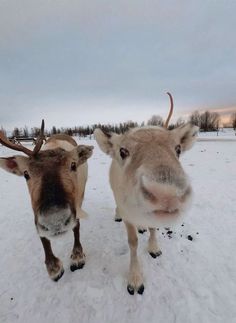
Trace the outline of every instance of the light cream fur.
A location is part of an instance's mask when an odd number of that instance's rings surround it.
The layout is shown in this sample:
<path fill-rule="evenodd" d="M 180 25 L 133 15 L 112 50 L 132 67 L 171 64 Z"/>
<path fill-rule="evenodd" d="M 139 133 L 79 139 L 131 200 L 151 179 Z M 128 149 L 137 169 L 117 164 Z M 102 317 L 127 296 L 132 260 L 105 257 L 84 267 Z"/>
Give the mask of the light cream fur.
<path fill-rule="evenodd" d="M 176 147 L 180 145 L 182 152 L 191 148 L 196 139 L 198 127 L 188 124 L 171 131 L 158 127 L 151 127 L 135 128 L 122 135 L 112 134 L 108 135 L 104 133 L 99 129 L 95 130 L 94 135 L 102 151 L 111 156 L 112 160 L 110 171 L 110 183 L 114 196 L 116 204 L 116 218 L 122 218 L 126 225 L 130 250 L 130 268 L 128 284 L 138 291 L 143 280 L 137 256 L 137 245 L 138 243 L 136 231 L 137 226 L 150 228 L 150 236 L 148 246 L 148 251 L 154 257 L 162 254 L 157 244 L 156 235 L 156 227 L 172 223 L 178 219 L 180 214 L 186 209 L 191 196 L 191 187 L 188 178 L 183 169 L 176 153 Z M 121 147 L 128 150 L 128 156 L 122 159 L 120 152 Z"/>

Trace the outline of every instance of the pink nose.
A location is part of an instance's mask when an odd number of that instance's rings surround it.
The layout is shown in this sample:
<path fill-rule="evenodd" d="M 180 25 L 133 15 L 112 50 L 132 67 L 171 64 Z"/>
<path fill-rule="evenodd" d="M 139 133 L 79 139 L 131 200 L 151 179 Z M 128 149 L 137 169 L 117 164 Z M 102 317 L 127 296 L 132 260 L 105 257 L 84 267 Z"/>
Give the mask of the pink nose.
<path fill-rule="evenodd" d="M 158 202 L 157 200 L 158 207 L 161 211 L 174 212 L 180 208 L 180 202 L 179 198 L 170 196 L 163 196 Z"/>
<path fill-rule="evenodd" d="M 147 181 L 142 183 L 141 189 L 144 197 L 152 206 L 157 213 L 159 212 L 163 214 L 174 214 L 180 210 L 185 203 L 188 196 L 190 192 L 189 188 L 184 190 L 179 188 L 174 185 L 159 183 L 152 181 Z"/>

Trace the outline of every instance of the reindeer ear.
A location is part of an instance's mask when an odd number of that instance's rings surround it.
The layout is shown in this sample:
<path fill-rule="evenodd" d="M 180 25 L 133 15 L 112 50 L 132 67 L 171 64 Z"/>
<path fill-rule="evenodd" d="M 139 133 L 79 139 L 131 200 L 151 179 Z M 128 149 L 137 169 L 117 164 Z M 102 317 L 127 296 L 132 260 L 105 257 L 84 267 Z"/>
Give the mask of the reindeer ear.
<path fill-rule="evenodd" d="M 79 164 L 82 164 L 87 161 L 86 160 L 92 156 L 93 151 L 94 147 L 93 146 L 81 145 L 80 145 L 75 148 L 78 159 Z"/>
<path fill-rule="evenodd" d="M 104 153 L 109 154 L 112 148 L 112 144 L 110 140 L 112 136 L 112 134 L 108 133 L 105 132 L 98 128 L 94 130 L 94 136 L 100 148 Z"/>
<path fill-rule="evenodd" d="M 196 126 L 191 124 L 192 123 L 187 123 L 171 131 L 172 135 L 173 135 L 175 140 L 181 145 L 182 151 L 188 150 L 192 147 L 196 140 L 199 129 L 200 128 Z"/>
<path fill-rule="evenodd" d="M 28 157 L 22 156 L 11 156 L 13 157 L 9 157 L 3 158 L 5 157 L 0 158 L 0 167 L 9 172 L 13 174 L 15 174 L 19 176 L 23 176 L 23 172 L 27 169 L 28 161 Z"/>
<path fill-rule="evenodd" d="M 113 157 L 115 153 L 114 150 L 114 140 L 120 136 L 114 133 L 107 133 L 98 128 L 96 130 L 95 128 L 94 135 L 96 140 L 101 150 L 105 153 Z"/>

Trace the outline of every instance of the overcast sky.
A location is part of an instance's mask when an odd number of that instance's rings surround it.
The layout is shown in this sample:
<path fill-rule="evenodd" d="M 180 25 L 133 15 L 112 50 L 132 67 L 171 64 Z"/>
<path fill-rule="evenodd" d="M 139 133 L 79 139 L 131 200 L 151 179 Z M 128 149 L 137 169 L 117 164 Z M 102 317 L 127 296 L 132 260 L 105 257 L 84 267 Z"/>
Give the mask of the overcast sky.
<path fill-rule="evenodd" d="M 165 91 L 171 91 L 175 102 L 175 117 L 184 116 L 190 111 L 197 109 L 217 109 L 225 113 L 236 108 L 236 0 L 178 0 L 174 1 L 142 0 L 101 0 L 97 1 L 61 0 L 0 0 L 0 125 L 9 130 L 15 126 L 40 125 L 41 118 L 45 118 L 46 127 L 57 126 L 69 126 L 102 122 L 117 122 L 132 119 L 136 121 L 146 120 L 153 114 L 159 114 L 165 118 L 170 104 Z"/>

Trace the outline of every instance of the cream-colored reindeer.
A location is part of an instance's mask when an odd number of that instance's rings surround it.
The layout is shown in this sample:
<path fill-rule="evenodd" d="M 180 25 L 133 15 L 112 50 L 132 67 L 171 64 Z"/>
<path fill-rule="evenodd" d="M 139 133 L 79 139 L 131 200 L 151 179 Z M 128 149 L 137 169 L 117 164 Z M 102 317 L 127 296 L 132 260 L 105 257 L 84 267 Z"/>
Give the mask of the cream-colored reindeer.
<path fill-rule="evenodd" d="M 136 230 L 137 226 L 148 227 L 150 232 L 150 236 L 148 246 L 148 250 L 151 256 L 155 258 L 161 254 L 156 238 L 156 229 L 161 223 L 178 218 L 181 213 L 186 209 L 191 195 L 191 186 L 187 177 L 180 163 L 179 156 L 185 151 L 191 148 L 196 138 L 198 127 L 188 124 L 183 125 L 171 131 L 167 130 L 169 120 L 172 112 L 170 111 L 165 128 L 154 126 L 143 127 L 130 130 L 124 134 L 105 133 L 100 129 L 96 129 L 94 133 L 97 142 L 102 151 L 110 156 L 112 159 L 110 170 L 110 181 L 117 207 L 118 213 L 125 223 L 127 231 L 130 250 L 130 266 L 127 289 L 131 295 L 136 291 L 140 294 L 144 292 L 143 276 L 137 255 L 138 238 Z M 171 95 L 169 94 L 171 101 L 171 111 L 173 110 L 173 101 Z"/>
<path fill-rule="evenodd" d="M 62 262 L 52 252 L 50 240 L 51 238 L 62 234 L 72 229 L 74 233 L 74 245 L 71 256 L 71 271 L 82 268 L 85 263 L 85 258 L 80 240 L 80 224 L 79 219 L 83 214 L 81 207 L 84 195 L 85 187 L 87 179 L 87 160 L 92 154 L 93 146 L 78 145 L 70 136 L 61 134 L 51 136 L 42 148 L 44 137 L 44 122 L 42 122 L 41 133 L 36 143 L 34 150 L 32 151 L 19 144 L 15 144 L 9 141 L 1 131 L 0 134 L 0 143 L 9 148 L 25 153 L 28 156 L 20 155 L 4 158 L 0 158 L 0 167 L 11 173 L 25 177 L 31 199 L 32 206 L 34 213 L 35 225 L 45 251 L 45 263 L 49 276 L 55 281 L 59 280 L 62 276 L 64 272 Z"/>

